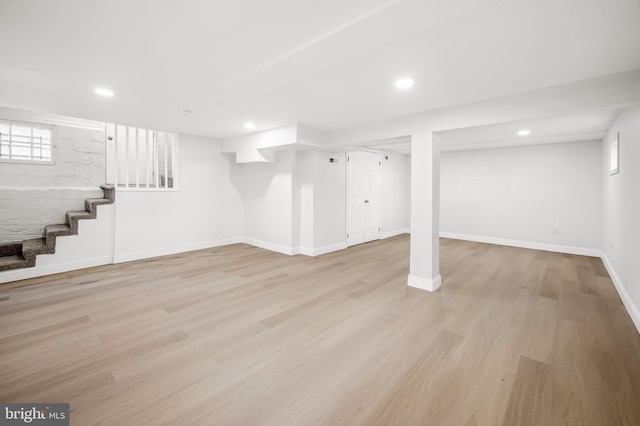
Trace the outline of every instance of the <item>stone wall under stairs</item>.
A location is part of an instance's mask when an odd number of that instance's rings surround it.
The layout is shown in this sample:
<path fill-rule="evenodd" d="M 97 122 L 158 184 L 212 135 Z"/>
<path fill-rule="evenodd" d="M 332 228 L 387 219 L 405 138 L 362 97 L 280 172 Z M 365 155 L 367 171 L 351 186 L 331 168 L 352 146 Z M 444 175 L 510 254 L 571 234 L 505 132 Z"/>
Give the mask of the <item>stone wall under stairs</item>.
<path fill-rule="evenodd" d="M 115 188 L 111 185 L 101 185 L 103 192 L 103 198 L 85 199 L 85 210 L 79 211 L 68 211 L 66 214 L 66 223 L 49 225 L 45 227 L 44 234 L 42 238 L 31 239 L 18 242 L 0 244 L 0 271 L 23 268 L 34 267 L 36 263 L 36 256 L 40 254 L 55 254 L 56 242 L 57 237 L 72 235 L 78 235 L 78 220 L 95 219 L 97 216 L 97 205 L 112 204 L 115 200 Z"/>

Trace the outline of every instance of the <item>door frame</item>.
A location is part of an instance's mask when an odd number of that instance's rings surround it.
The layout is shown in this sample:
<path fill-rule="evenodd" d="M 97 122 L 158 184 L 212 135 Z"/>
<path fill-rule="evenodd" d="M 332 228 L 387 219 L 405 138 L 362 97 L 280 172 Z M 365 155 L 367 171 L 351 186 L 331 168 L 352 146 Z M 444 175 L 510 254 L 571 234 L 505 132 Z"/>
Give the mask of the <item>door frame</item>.
<path fill-rule="evenodd" d="M 381 169 L 381 152 L 373 149 L 360 149 L 358 150 L 347 151 L 345 157 L 347 163 L 345 167 L 346 174 L 345 185 L 345 242 L 348 248 L 349 247 L 373 241 L 379 240 L 381 233 L 381 176 L 382 178 Z M 366 239 L 361 242 L 351 243 L 349 242 L 350 228 L 350 221 L 351 217 L 349 205 L 350 193 L 349 187 L 350 179 L 349 166 L 350 168 L 350 155 L 356 152 L 370 153 L 378 156 L 378 168 L 379 166 L 377 177 L 378 181 L 377 188 L 377 192 L 378 206 L 377 210 L 378 220 L 378 234 L 377 238 L 367 241 Z M 362 233 L 366 232 L 366 228 Z"/>

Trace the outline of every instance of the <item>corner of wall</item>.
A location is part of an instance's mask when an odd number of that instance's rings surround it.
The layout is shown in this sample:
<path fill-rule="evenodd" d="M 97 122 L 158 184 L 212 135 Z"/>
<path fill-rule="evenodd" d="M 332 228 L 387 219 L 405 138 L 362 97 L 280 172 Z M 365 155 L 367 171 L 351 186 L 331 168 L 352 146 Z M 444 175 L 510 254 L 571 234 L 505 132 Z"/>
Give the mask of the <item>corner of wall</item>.
<path fill-rule="evenodd" d="M 601 258 L 605 267 L 611 278 L 618 293 L 638 332 L 640 333 L 640 309 L 636 306 L 626 290 L 618 275 L 614 269 L 612 264 L 609 260 L 604 252 L 601 252 Z"/>

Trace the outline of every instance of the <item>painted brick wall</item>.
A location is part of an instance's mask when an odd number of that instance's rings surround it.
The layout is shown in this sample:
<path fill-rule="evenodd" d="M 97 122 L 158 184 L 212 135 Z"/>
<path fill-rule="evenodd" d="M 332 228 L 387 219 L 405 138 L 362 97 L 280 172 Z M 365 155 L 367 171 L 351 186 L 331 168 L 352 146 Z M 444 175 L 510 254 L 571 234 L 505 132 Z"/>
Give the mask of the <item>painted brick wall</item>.
<path fill-rule="evenodd" d="M 57 145 L 55 164 L 48 165 L 36 164 L 0 163 L 0 243 L 40 237 L 46 224 L 64 223 L 66 210 L 84 210 L 84 198 L 102 197 L 100 185 L 104 184 L 105 168 L 104 141 L 105 136 L 103 130 L 66 126 L 55 126 L 55 137 Z"/>

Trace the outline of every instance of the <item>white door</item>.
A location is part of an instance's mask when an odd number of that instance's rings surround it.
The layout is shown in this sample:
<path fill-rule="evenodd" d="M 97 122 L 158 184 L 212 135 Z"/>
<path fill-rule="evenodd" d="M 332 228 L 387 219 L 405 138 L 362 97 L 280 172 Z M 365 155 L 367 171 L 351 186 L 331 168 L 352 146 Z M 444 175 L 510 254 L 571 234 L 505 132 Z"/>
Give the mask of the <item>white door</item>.
<path fill-rule="evenodd" d="M 379 219 L 380 215 L 379 195 L 380 159 L 378 154 L 361 151 L 347 153 L 347 245 L 350 246 L 379 239 L 380 227 Z"/>

